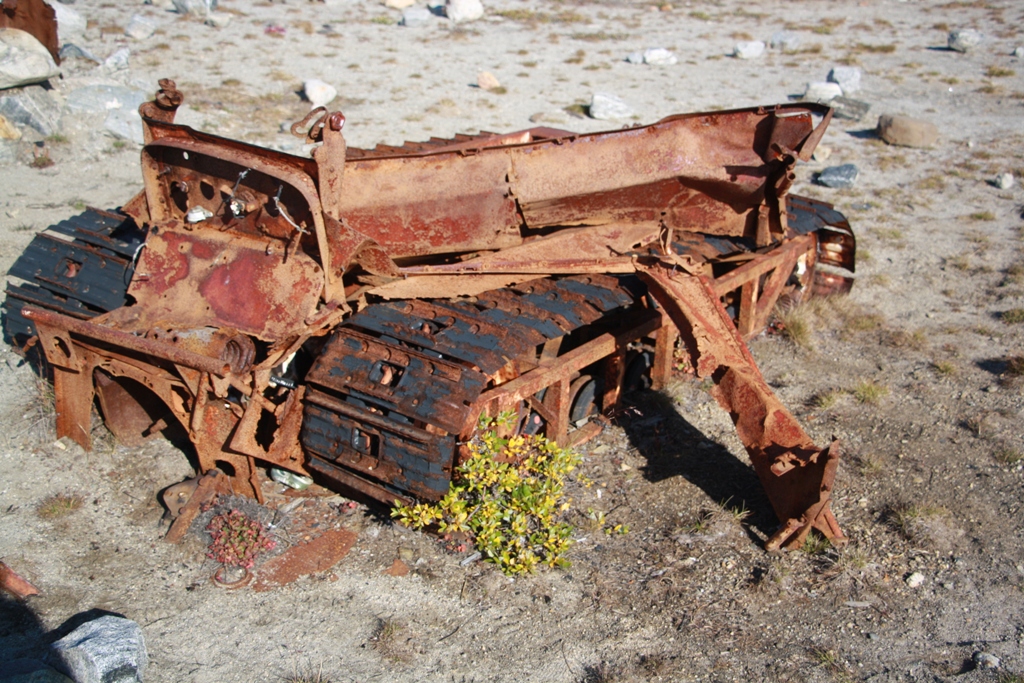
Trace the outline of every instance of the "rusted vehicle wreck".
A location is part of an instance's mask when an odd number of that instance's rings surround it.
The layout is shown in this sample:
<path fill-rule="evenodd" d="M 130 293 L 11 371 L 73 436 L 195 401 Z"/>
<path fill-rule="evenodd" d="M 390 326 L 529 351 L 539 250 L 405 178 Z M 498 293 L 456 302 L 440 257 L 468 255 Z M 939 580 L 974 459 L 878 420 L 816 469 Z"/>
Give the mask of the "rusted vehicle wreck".
<path fill-rule="evenodd" d="M 799 545 L 813 527 L 832 540 L 844 539 L 830 508 L 839 444 L 818 448 L 768 387 L 743 341 L 761 331 L 780 296 L 797 297 L 848 290 L 855 242 L 846 220 L 825 203 L 789 195 L 796 160 L 808 160 L 832 116 L 827 107 L 805 103 L 676 116 L 648 125 L 586 135 L 542 128 L 364 150 L 345 146 L 343 113 L 317 108 L 292 130 L 315 144 L 311 159 L 273 151 L 173 124 L 182 96 L 171 81 L 163 81 L 155 100 L 141 106 L 146 142 L 141 154 L 145 189 L 116 212 L 90 211 L 41 232 L 11 270 L 5 305 L 6 335 L 21 348 L 37 343 L 53 375 L 58 431 L 88 449 L 94 397 L 108 427 L 128 446 L 178 421 L 191 436 L 202 472 L 224 472 L 233 492 L 259 498 L 267 466 L 314 477 L 328 487 L 385 502 L 442 497 L 480 416 L 515 410 L 519 429 L 571 445 L 600 430 L 590 414 L 614 409 L 624 390 L 667 381 L 676 346 L 697 377 L 714 380 L 713 395 L 732 418 L 781 524 L 768 548 Z"/>

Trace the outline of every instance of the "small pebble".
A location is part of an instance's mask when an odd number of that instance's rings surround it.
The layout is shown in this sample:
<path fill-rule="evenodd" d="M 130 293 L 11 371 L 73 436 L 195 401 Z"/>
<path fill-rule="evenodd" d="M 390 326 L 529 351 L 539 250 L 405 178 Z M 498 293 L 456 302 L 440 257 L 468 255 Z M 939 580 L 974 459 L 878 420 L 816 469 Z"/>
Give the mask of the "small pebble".
<path fill-rule="evenodd" d="M 501 84 L 494 74 L 488 71 L 481 71 L 477 77 L 477 84 L 480 89 L 489 91 L 501 87 Z"/>
<path fill-rule="evenodd" d="M 406 27 L 416 27 L 423 26 L 432 20 L 433 15 L 430 10 L 424 7 L 419 7 L 413 6 L 403 11 L 402 18 L 399 24 Z"/>
<path fill-rule="evenodd" d="M 873 632 L 869 632 L 867 635 L 868 639 L 873 641 L 877 641 L 881 638 L 880 637 L 877 633 Z"/>
<path fill-rule="evenodd" d="M 131 18 L 127 26 L 124 31 L 125 35 L 136 40 L 144 40 L 152 36 L 157 27 L 154 22 L 139 14 L 135 14 Z"/>
<path fill-rule="evenodd" d="M 1001 664 L 1000 658 L 992 654 L 978 651 L 973 654 L 972 658 L 977 668 L 984 669 L 996 669 L 1000 668 Z"/>
<path fill-rule="evenodd" d="M 1015 177 L 1010 173 L 1005 172 L 999 174 L 994 178 L 993 183 L 994 186 L 1002 190 L 1009 190 L 1015 185 Z"/>
<path fill-rule="evenodd" d="M 743 41 L 736 44 L 733 50 L 733 56 L 742 59 L 755 59 L 760 57 L 764 54 L 766 46 L 764 42 L 760 41 Z"/>
<path fill-rule="evenodd" d="M 843 119 L 855 121 L 860 121 L 869 112 L 871 105 L 863 101 L 841 96 L 833 99 L 830 103 L 835 110 L 835 117 L 839 119 Z"/>
<path fill-rule="evenodd" d="M 1015 48 L 1011 55 L 1016 58 L 1024 58 L 1024 47 L 1020 47 Z"/>
<path fill-rule="evenodd" d="M 664 48 L 648 48 L 643 53 L 643 62 L 649 65 L 659 66 L 676 64 L 678 61 L 677 57 L 670 51 Z"/>
<path fill-rule="evenodd" d="M 919 572 L 914 572 L 907 577 L 905 581 L 908 587 L 912 588 L 917 588 L 924 584 L 925 580 L 925 576 Z"/>

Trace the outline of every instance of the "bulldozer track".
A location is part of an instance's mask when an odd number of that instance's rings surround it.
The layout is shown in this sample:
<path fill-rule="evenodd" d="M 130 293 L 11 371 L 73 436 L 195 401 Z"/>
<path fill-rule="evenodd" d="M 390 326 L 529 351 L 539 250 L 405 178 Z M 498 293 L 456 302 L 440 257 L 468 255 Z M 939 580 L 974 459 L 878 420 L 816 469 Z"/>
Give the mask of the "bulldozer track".
<path fill-rule="evenodd" d="M 132 219 L 118 212 L 90 209 L 51 226 L 36 236 L 10 269 L 8 275 L 25 281 L 21 284 L 8 283 L 3 308 L 5 341 L 21 348 L 35 335 L 35 325 L 21 315 L 21 309 L 27 305 L 48 309 L 80 319 L 88 319 L 122 306 L 133 271 L 133 259 L 144 241 L 145 233 L 137 227 Z"/>

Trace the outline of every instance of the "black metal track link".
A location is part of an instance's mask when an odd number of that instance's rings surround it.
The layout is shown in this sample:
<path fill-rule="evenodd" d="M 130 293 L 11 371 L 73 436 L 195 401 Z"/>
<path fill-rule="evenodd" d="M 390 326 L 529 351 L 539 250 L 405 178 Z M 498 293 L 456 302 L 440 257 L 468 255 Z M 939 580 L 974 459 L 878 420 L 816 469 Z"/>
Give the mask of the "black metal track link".
<path fill-rule="evenodd" d="M 24 280 L 23 284 L 7 283 L 6 296 L 2 306 L 4 340 L 20 350 L 35 333 L 34 325 L 20 314 L 26 304 L 47 309 L 81 319 L 91 318 L 124 305 L 134 265 L 134 257 L 145 238 L 145 233 L 137 227 L 131 218 L 120 213 L 90 209 L 83 213 L 60 222 L 37 234 L 8 272 L 8 276 Z"/>
<path fill-rule="evenodd" d="M 448 492 L 458 437 L 468 418 L 470 406 L 488 386 L 488 378 L 515 358 L 529 354 L 546 341 L 581 331 L 583 325 L 598 323 L 635 305 L 637 288 L 626 277 L 578 276 L 559 279 L 547 278 L 479 295 L 474 303 L 466 300 L 409 300 L 374 304 L 359 312 L 335 331 L 307 375 L 307 399 L 300 439 L 310 456 L 403 496 L 436 501 Z"/>

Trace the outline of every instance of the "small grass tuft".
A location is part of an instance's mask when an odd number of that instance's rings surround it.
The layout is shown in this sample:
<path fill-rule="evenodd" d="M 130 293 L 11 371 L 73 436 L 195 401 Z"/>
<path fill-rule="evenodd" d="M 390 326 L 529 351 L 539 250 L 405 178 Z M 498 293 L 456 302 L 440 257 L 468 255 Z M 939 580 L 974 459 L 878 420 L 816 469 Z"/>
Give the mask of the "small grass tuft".
<path fill-rule="evenodd" d="M 370 642 L 373 649 L 384 658 L 393 661 L 406 661 L 410 656 L 401 645 L 400 637 L 406 626 L 394 619 L 384 619 L 378 618 L 370 638 Z"/>
<path fill-rule="evenodd" d="M 1008 446 L 1001 446 L 993 452 L 994 459 L 1001 464 L 1006 465 L 1016 465 L 1024 461 L 1024 455 L 1018 450 Z"/>
<path fill-rule="evenodd" d="M 996 218 L 993 212 L 989 211 L 984 211 L 982 212 L 976 212 L 969 215 L 969 219 L 977 221 L 994 221 Z"/>
<path fill-rule="evenodd" d="M 1011 77 L 1015 75 L 1015 70 L 994 66 L 989 66 L 986 70 L 985 75 L 992 78 L 999 77 Z"/>
<path fill-rule="evenodd" d="M 331 679 L 323 673 L 323 664 L 321 663 L 314 670 L 311 665 L 300 670 L 296 669 L 290 676 L 286 676 L 282 678 L 282 683 L 333 683 Z"/>
<path fill-rule="evenodd" d="M 932 363 L 932 368 L 939 376 L 953 376 L 957 374 L 958 370 L 956 365 L 949 361 L 936 361 Z"/>
<path fill-rule="evenodd" d="M 888 395 L 891 391 L 885 386 L 868 380 L 864 380 L 857 384 L 852 393 L 855 399 L 860 403 L 874 405 L 878 404 L 882 398 Z"/>
<path fill-rule="evenodd" d="M 54 166 L 55 162 L 48 154 L 44 153 L 34 157 L 29 166 L 36 169 L 42 169 Z"/>
<path fill-rule="evenodd" d="M 889 508 L 886 512 L 885 516 L 893 528 L 897 531 L 907 540 L 912 540 L 919 535 L 928 519 L 944 516 L 949 513 L 946 509 L 939 506 L 924 504 L 920 505 L 916 504 L 900 503 Z"/>
<path fill-rule="evenodd" d="M 1003 312 L 1000 317 L 1003 322 L 1007 324 L 1017 324 L 1024 323 L 1024 308 L 1014 308 Z"/>
<path fill-rule="evenodd" d="M 62 493 L 52 495 L 44 499 L 39 504 L 36 509 L 38 516 L 43 519 L 48 520 L 52 520 L 64 517 L 79 509 L 83 503 L 83 498 L 79 495 Z"/>
<path fill-rule="evenodd" d="M 1024 356 L 1011 356 L 1006 359 L 1006 368 L 1005 373 L 1013 377 L 1017 377 L 1024 376 Z"/>
<path fill-rule="evenodd" d="M 815 394 L 810 401 L 810 405 L 819 410 L 827 410 L 835 406 L 841 396 L 845 393 L 838 390 L 828 390 Z"/>
<path fill-rule="evenodd" d="M 785 309 L 779 309 L 776 314 L 782 326 L 781 331 L 783 335 L 798 347 L 809 350 L 813 348 L 813 326 L 809 315 L 799 306 L 795 306 Z"/>
<path fill-rule="evenodd" d="M 819 556 L 824 554 L 832 547 L 830 542 L 822 535 L 815 533 L 811 533 L 806 537 L 804 545 L 801 547 L 801 551 L 812 556 Z"/>

